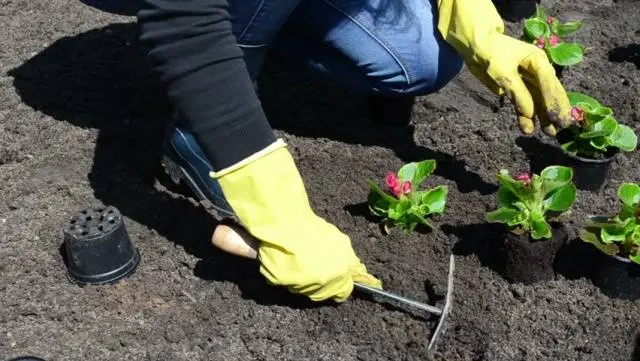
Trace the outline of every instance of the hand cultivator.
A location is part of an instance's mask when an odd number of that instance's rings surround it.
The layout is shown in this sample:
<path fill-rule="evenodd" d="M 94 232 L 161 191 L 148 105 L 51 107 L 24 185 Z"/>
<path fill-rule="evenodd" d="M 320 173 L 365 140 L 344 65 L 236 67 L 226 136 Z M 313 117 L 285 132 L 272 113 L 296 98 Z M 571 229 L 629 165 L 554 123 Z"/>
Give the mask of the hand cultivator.
<path fill-rule="evenodd" d="M 381 297 L 389 301 L 394 301 L 440 316 L 438 323 L 431 339 L 428 345 L 428 350 L 432 351 L 442 331 L 447 317 L 451 310 L 453 291 L 453 275 L 455 268 L 454 258 L 451 254 L 450 259 L 447 289 L 444 305 L 442 309 L 413 300 L 379 289 L 355 283 L 355 289 L 358 291 Z M 254 259 L 258 259 L 258 241 L 245 231 L 237 228 L 225 225 L 219 225 L 216 229 L 212 237 L 212 244 L 218 248 L 228 253 L 247 258 Z"/>

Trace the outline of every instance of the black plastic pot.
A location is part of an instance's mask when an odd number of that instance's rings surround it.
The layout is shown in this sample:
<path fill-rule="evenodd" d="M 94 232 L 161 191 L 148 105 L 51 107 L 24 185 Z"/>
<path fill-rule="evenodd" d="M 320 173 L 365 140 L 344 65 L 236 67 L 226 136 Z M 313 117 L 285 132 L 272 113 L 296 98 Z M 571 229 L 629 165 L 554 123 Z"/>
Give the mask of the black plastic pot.
<path fill-rule="evenodd" d="M 558 252 L 568 239 L 568 235 L 563 225 L 555 222 L 552 226 L 553 235 L 551 239 L 532 240 L 528 234 L 524 235 L 517 235 L 505 230 L 504 235 L 504 241 L 499 251 L 504 262 L 503 267 L 502 274 L 505 279 L 511 282 L 527 284 L 533 284 L 538 282 L 551 280 L 555 278 L 554 261 Z"/>
<path fill-rule="evenodd" d="M 88 285 L 113 284 L 134 273 L 140 263 L 140 256 L 138 250 L 134 248 L 128 234 L 121 214 L 116 208 L 111 206 L 85 209 L 72 216 L 64 228 L 64 242 L 66 254 L 69 280 L 78 284 Z"/>
<path fill-rule="evenodd" d="M 629 300 L 636 300 L 640 299 L 640 265 L 633 262 L 628 259 L 617 256 L 609 256 L 599 252 L 600 255 L 597 268 L 592 275 L 592 282 L 603 291 L 602 292 L 610 297 Z"/>
<path fill-rule="evenodd" d="M 540 0 L 492 0 L 501 17 L 505 20 L 513 22 L 516 22 L 526 18 L 530 17 L 535 14 L 536 8 L 536 3 L 540 4 Z"/>
<path fill-rule="evenodd" d="M 8 360 L 9 361 L 46 361 L 43 359 L 38 357 L 30 356 L 20 356 L 22 357 L 18 357 Z"/>
<path fill-rule="evenodd" d="M 613 150 L 606 153 L 602 159 L 597 159 L 582 157 L 562 151 L 562 155 L 560 163 L 573 168 L 574 172 L 574 183 L 578 189 L 584 190 L 595 191 L 599 190 L 605 184 L 609 174 L 611 165 L 619 151 Z"/>
<path fill-rule="evenodd" d="M 553 64 L 554 70 L 555 68 L 556 76 L 558 79 L 562 79 L 565 68 L 564 66 L 556 65 L 558 64 Z"/>

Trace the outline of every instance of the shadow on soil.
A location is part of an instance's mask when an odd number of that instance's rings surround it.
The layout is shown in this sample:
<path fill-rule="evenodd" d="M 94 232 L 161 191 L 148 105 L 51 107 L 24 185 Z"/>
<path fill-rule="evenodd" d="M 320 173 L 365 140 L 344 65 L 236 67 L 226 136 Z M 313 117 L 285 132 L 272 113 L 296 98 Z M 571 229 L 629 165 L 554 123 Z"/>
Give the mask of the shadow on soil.
<path fill-rule="evenodd" d="M 639 334 L 636 336 L 635 347 L 631 357 L 630 361 L 640 361 L 640 334 Z"/>
<path fill-rule="evenodd" d="M 504 237 L 501 225 L 489 223 L 474 224 L 455 226 L 446 224 L 440 225 L 441 231 L 445 234 L 454 242 L 453 253 L 460 256 L 476 255 L 482 266 L 487 267 L 500 274 L 504 272 L 504 263 L 497 251 L 500 243 Z"/>
<path fill-rule="evenodd" d="M 201 207 L 197 207 L 188 189 L 173 186 L 161 170 L 162 143 L 171 125 L 169 120 L 170 109 L 160 86 L 150 73 L 137 42 L 137 27 L 133 24 L 115 24 L 61 39 L 8 73 L 14 80 L 14 86 L 25 104 L 58 120 L 68 122 L 78 127 L 98 130 L 93 166 L 89 178 L 95 197 L 105 204 L 117 207 L 122 214 L 151 229 L 202 260 L 195 271 L 201 278 L 237 282 L 249 298 L 264 298 L 260 302 L 281 302 L 292 299 L 290 294 L 280 293 L 262 282 L 256 266 L 217 252 L 208 242 L 214 228 L 214 219 Z M 284 78 L 277 62 L 270 59 L 260 80 L 265 95 L 263 102 L 274 127 L 299 136 L 325 137 L 353 144 L 384 146 L 394 150 L 404 162 L 433 158 L 439 162 L 437 174 L 455 181 L 463 192 L 477 190 L 485 194 L 495 191 L 495 185 L 484 182 L 478 174 L 466 170 L 465 164 L 452 156 L 414 144 L 412 127 L 375 126 L 363 110 L 363 100 L 328 85 L 316 83 L 308 84 L 304 77 Z"/>
<path fill-rule="evenodd" d="M 613 62 L 629 62 L 635 65 L 637 69 L 640 69 L 640 43 L 636 44 L 632 44 L 625 46 L 616 47 L 609 52 L 609 60 Z"/>
<path fill-rule="evenodd" d="M 516 145 L 522 149 L 529 161 L 529 165 L 530 171 L 538 174 L 546 167 L 557 163 L 562 154 L 558 149 L 547 143 L 542 142 L 539 138 L 531 137 L 521 136 L 516 139 Z"/>

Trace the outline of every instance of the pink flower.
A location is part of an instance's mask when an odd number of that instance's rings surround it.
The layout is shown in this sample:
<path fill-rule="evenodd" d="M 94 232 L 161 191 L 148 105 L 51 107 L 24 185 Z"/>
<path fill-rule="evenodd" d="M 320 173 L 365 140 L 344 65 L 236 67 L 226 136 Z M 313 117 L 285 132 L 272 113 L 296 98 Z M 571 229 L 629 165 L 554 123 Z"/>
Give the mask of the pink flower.
<path fill-rule="evenodd" d="M 395 188 L 399 183 L 399 180 L 397 176 L 394 172 L 391 171 L 387 173 L 385 179 L 386 185 L 391 189 Z"/>
<path fill-rule="evenodd" d="M 571 111 L 572 118 L 577 122 L 582 122 L 584 119 L 584 115 L 585 115 L 583 110 L 577 107 L 573 107 Z"/>
<path fill-rule="evenodd" d="M 402 193 L 407 194 L 411 193 L 412 189 L 412 187 L 411 182 L 407 181 L 402 184 Z"/>
<path fill-rule="evenodd" d="M 556 19 L 552 16 L 548 16 L 547 18 L 547 22 L 550 26 L 555 20 Z"/>
<path fill-rule="evenodd" d="M 515 179 L 522 182 L 525 186 L 527 186 L 531 183 L 531 179 L 532 175 L 529 173 L 523 173 L 516 176 Z"/>
<path fill-rule="evenodd" d="M 559 43 L 559 39 L 558 36 L 554 35 L 553 35 L 549 37 L 549 44 L 552 46 L 554 46 L 558 44 Z"/>
<path fill-rule="evenodd" d="M 543 49 L 545 45 L 545 42 L 543 37 L 538 37 L 536 40 L 536 46 L 541 49 Z"/>

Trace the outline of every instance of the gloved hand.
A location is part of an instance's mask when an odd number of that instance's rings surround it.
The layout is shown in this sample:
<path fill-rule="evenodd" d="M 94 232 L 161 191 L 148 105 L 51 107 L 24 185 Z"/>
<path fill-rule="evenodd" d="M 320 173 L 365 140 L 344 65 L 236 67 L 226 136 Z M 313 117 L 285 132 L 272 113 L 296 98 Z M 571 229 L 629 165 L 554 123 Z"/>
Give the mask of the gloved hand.
<path fill-rule="evenodd" d="M 315 301 L 332 300 L 339 302 L 345 301 L 352 294 L 354 281 L 378 288 L 382 286 L 380 281 L 368 273 L 366 267 L 355 254 L 350 239 L 333 225 L 316 215 L 311 208 L 303 182 L 291 155 L 282 141 L 278 140 L 273 145 L 227 169 L 210 175 L 218 181 L 229 204 L 233 209 L 243 227 L 256 238 L 261 241 L 258 251 L 261 272 L 270 284 L 287 287 L 291 292 L 304 295 Z"/>
<path fill-rule="evenodd" d="M 537 116 L 545 133 L 552 136 L 557 132 L 556 127 L 565 128 L 571 123 L 571 108 L 568 97 L 544 51 L 535 46 L 503 34 L 504 24 L 491 0 L 438 0 L 438 29 L 448 43 L 459 52 L 471 72 L 493 92 L 500 95 L 505 94 L 510 98 L 516 109 L 520 129 L 526 134 L 532 133 L 534 129 L 533 117 Z"/>

